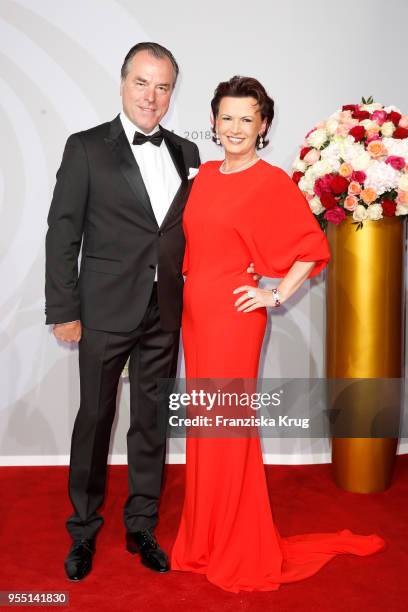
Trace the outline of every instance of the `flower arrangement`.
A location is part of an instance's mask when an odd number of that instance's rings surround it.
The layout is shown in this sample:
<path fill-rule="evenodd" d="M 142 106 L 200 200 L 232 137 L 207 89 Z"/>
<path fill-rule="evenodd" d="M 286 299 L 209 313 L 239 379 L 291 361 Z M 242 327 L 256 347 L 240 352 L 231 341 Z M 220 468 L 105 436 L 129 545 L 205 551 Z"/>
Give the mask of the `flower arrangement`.
<path fill-rule="evenodd" d="M 369 98 L 360 104 L 347 104 L 330 116 L 328 120 L 318 124 L 307 134 L 293 165 L 293 179 L 304 194 L 312 211 L 316 216 L 322 228 L 326 228 L 328 222 L 338 225 L 349 215 L 353 216 L 357 231 L 363 227 L 363 222 L 368 219 L 374 221 L 387 217 L 408 215 L 408 115 L 404 115 L 394 106 L 385 107 Z"/>

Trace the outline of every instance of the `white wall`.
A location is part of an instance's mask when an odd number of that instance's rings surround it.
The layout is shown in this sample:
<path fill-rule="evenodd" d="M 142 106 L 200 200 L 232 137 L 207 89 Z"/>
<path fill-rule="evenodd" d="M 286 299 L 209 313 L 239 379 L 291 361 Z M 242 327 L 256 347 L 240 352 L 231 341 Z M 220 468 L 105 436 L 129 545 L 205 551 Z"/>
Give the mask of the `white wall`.
<path fill-rule="evenodd" d="M 69 134 L 112 118 L 120 111 L 119 70 L 124 56 L 133 43 L 152 39 L 169 47 L 178 59 L 182 71 L 166 125 L 182 135 L 191 131 L 203 132 L 204 137 L 196 139 L 204 160 L 220 157 L 220 150 L 204 134 L 209 128 L 209 101 L 218 82 L 239 73 L 260 79 L 275 99 L 277 110 L 265 159 L 288 170 L 305 132 L 344 103 L 358 102 L 362 96 L 373 95 L 376 101 L 396 105 L 408 113 L 408 90 L 403 87 L 407 42 L 408 4 L 403 0 L 369 0 L 335 2 L 291 0 L 279 3 L 262 0 L 246 3 L 231 1 L 137 3 L 131 0 L 2 0 L 0 7 L 0 127 L 1 139 L 0 208 L 1 212 L 0 243 L 1 298 L 0 303 L 0 464 L 67 462 L 70 436 L 79 400 L 77 350 L 58 345 L 44 324 L 44 238 L 48 207 L 65 140 Z M 282 313 L 274 315 L 272 328 L 265 344 L 261 373 L 266 377 L 316 377 L 323 376 L 324 288 L 322 279 L 301 290 Z M 267 441 L 266 462 L 308 462 L 328 460 L 328 447 L 324 441 Z M 128 386 L 123 384 L 112 446 L 115 462 L 124 460 L 128 412 Z M 172 441 L 170 461 L 182 460 L 180 441 Z"/>

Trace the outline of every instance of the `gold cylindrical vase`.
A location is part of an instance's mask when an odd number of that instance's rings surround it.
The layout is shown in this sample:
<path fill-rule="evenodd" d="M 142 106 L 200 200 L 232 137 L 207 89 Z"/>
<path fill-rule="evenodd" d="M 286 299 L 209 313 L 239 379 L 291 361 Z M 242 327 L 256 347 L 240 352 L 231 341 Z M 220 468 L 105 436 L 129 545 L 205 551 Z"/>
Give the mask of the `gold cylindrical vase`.
<path fill-rule="evenodd" d="M 356 230 L 357 225 L 349 215 L 344 222 L 337 226 L 328 223 L 327 234 L 331 252 L 331 260 L 328 267 L 326 290 L 326 377 L 340 383 L 342 379 L 371 379 L 371 381 L 356 381 L 353 389 L 349 388 L 337 397 L 336 416 L 343 415 L 349 431 L 360 422 L 371 418 L 370 413 L 379 402 L 385 402 L 389 395 L 384 388 L 388 385 L 386 379 L 402 380 L 404 373 L 404 295 L 406 222 L 397 217 L 386 218 L 376 221 L 365 221 L 361 229 Z M 332 461 L 334 478 L 338 486 L 349 491 L 365 493 L 382 491 L 390 485 L 398 438 L 394 435 L 388 436 L 381 434 L 377 437 L 361 437 L 350 434 L 354 437 L 333 437 L 332 442 Z M 399 400 L 397 396 L 390 410 L 394 410 Z"/>

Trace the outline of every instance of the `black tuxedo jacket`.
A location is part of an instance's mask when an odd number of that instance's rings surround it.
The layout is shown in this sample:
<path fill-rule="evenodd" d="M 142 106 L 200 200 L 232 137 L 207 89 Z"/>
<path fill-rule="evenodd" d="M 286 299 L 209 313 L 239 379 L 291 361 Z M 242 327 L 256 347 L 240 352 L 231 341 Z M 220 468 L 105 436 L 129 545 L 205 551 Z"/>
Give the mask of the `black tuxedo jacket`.
<path fill-rule="evenodd" d="M 182 182 L 161 226 L 157 224 L 144 182 L 118 115 L 113 121 L 70 136 L 67 141 L 55 188 L 48 218 L 48 230 L 46 240 L 46 324 L 65 322 L 80 319 L 85 326 L 94 329 L 117 332 L 133 330 L 138 326 L 147 308 L 155 275 L 155 269 L 158 264 L 158 299 L 162 329 L 166 331 L 178 330 L 181 320 L 183 279 L 181 271 L 185 242 L 181 224 L 182 214 L 192 183 L 188 178 L 188 169 L 198 167 L 200 162 L 197 145 L 161 127 L 168 148 Z M 78 274 L 78 259 L 82 243 L 80 274 Z"/>

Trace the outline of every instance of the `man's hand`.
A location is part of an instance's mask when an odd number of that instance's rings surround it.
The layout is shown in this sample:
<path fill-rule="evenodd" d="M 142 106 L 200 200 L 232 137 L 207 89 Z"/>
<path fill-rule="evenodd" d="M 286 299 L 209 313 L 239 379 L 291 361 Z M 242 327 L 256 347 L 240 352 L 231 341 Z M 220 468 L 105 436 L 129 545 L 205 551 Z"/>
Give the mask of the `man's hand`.
<path fill-rule="evenodd" d="M 78 321 L 69 322 L 65 323 L 59 323 L 54 325 L 53 333 L 58 340 L 65 342 L 70 342 L 77 343 L 80 341 L 82 333 L 82 328 L 81 323 L 78 319 Z"/>
<path fill-rule="evenodd" d="M 255 272 L 254 264 L 252 261 L 247 269 L 247 271 L 248 273 L 253 275 L 253 281 L 254 279 L 257 283 L 260 279 L 262 277 Z"/>

